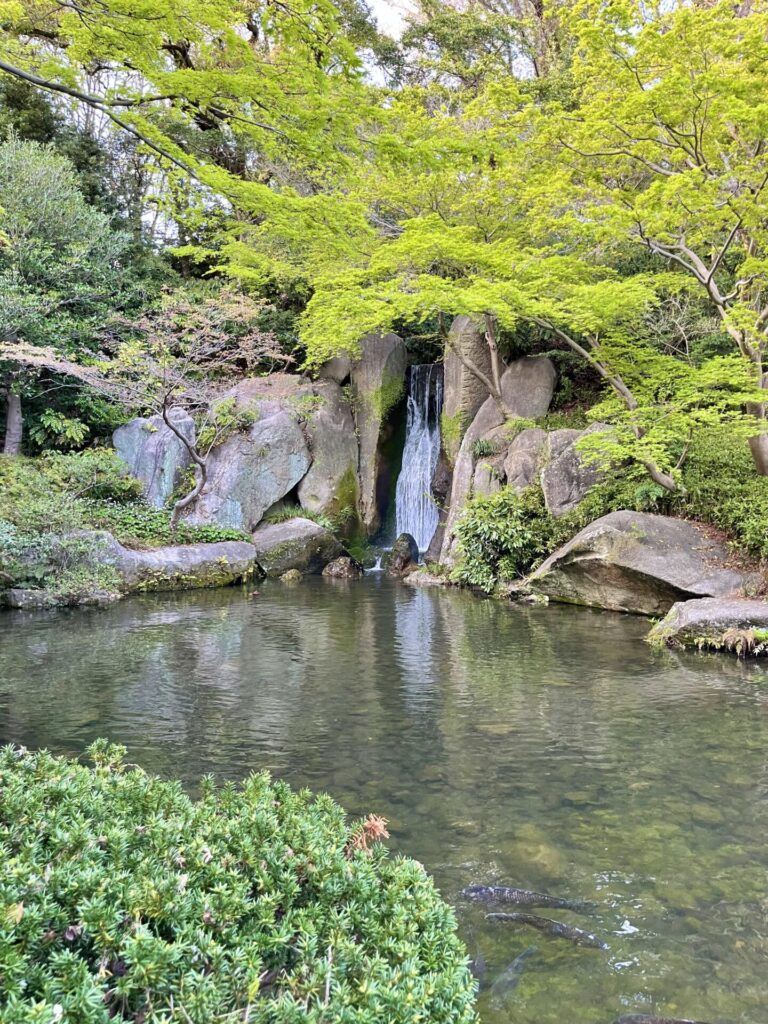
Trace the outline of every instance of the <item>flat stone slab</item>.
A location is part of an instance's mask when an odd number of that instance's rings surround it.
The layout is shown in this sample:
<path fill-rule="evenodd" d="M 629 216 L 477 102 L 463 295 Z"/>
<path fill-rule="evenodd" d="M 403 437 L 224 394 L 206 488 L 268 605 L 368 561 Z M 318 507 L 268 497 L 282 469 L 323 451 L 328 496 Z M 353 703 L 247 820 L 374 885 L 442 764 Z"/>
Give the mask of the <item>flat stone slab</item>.
<path fill-rule="evenodd" d="M 731 649 L 741 654 L 765 653 L 757 648 L 768 643 L 768 601 L 742 598 L 727 599 L 719 598 L 704 598 L 675 603 L 665 617 L 653 627 L 648 636 L 648 641 L 657 646 L 684 647 L 697 647 L 715 649 Z"/>

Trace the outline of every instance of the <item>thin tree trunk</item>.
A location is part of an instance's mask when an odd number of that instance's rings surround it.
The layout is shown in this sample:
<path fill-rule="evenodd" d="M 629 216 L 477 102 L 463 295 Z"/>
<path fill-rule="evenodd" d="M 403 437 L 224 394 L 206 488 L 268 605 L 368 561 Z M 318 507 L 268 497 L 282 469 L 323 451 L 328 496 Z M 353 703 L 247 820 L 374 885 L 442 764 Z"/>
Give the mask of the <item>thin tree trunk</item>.
<path fill-rule="evenodd" d="M 6 427 L 3 454 L 8 455 L 20 455 L 23 433 L 23 415 L 20 397 L 9 390 L 6 394 Z"/>
<path fill-rule="evenodd" d="M 761 433 L 749 439 L 749 445 L 756 470 L 759 475 L 768 476 L 768 433 Z M 747 403 L 746 408 L 747 413 L 764 422 L 768 419 L 767 412 L 767 407 L 765 403 Z M 762 374 L 762 358 L 759 370 L 761 370 L 760 387 L 764 389 L 768 388 L 768 374 Z"/>
<path fill-rule="evenodd" d="M 173 533 L 176 531 L 181 513 L 196 500 L 202 491 L 207 481 L 207 458 L 200 455 L 196 448 L 175 425 L 170 417 L 170 410 L 166 401 L 160 412 L 166 425 L 185 446 L 196 468 L 196 482 L 194 487 L 189 493 L 178 500 L 173 506 L 170 525 Z"/>

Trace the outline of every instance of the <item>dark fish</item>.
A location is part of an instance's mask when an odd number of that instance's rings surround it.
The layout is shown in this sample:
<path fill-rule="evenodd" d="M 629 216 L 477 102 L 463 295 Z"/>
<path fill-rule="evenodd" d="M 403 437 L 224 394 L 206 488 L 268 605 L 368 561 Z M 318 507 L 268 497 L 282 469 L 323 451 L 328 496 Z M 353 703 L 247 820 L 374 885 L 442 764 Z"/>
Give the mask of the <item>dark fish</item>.
<path fill-rule="evenodd" d="M 661 1017 L 639 1013 L 631 1013 L 618 1017 L 613 1024 L 705 1024 L 705 1022 L 686 1019 Z"/>
<path fill-rule="evenodd" d="M 509 921 L 529 925 L 553 937 L 566 938 L 578 945 L 587 946 L 603 949 L 609 949 L 608 945 L 594 935 L 583 930 L 560 922 L 526 913 L 514 912 L 510 913 L 493 913 L 486 915 L 486 919 L 502 921 Z"/>
<path fill-rule="evenodd" d="M 492 1005 L 498 1009 L 504 1008 L 509 997 L 517 986 L 523 973 L 526 961 L 532 957 L 537 951 L 537 947 L 531 946 L 525 950 L 508 965 L 499 975 L 492 984 L 490 991 Z"/>
<path fill-rule="evenodd" d="M 471 885 L 461 891 L 461 896 L 480 902 L 495 904 L 514 904 L 522 906 L 544 907 L 575 910 L 584 909 L 588 904 L 518 888 L 510 887 Z"/>

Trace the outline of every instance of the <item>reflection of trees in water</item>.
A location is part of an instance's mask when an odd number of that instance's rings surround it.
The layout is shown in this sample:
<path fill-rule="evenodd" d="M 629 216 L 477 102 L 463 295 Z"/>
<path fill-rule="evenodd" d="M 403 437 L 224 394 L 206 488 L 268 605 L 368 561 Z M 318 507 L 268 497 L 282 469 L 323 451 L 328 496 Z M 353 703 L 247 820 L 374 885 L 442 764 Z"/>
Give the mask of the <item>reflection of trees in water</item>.
<path fill-rule="evenodd" d="M 329 790 L 355 814 L 373 809 L 393 819 L 393 843 L 427 863 L 449 897 L 468 881 L 489 878 L 611 901 L 649 936 L 636 991 L 661 969 L 702 982 L 686 943 L 693 918 L 700 922 L 701 948 L 739 973 L 741 999 L 756 971 L 753 938 L 756 901 L 764 894 L 768 723 L 757 682 L 766 668 L 715 655 L 653 654 L 641 640 L 648 624 L 640 619 L 567 608 L 541 609 L 483 600 L 458 592 L 415 591 L 384 579 L 354 584 L 310 579 L 294 587 L 264 583 L 253 600 L 236 590 L 132 599 L 105 611 L 10 617 L 0 637 L 0 738 L 74 751 L 99 734 L 126 742 L 144 766 L 195 781 L 206 769 L 233 779 L 268 764 L 294 784 Z M 608 974 L 588 977 L 592 998 L 621 990 L 631 983 Z M 496 931 L 482 940 L 504 957 L 513 938 Z M 719 944 L 737 933 L 749 945 L 736 957 Z M 520 1021 L 545 1021 L 543 1000 Z M 574 974 L 574 1000 L 581 999 L 584 977 Z"/>

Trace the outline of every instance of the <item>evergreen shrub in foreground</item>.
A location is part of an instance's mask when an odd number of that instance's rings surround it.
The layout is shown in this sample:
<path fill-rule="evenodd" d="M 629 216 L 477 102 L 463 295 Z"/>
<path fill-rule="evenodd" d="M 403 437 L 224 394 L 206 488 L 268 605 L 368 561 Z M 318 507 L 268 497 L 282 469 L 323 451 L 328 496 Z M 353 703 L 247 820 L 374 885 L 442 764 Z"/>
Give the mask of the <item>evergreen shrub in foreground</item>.
<path fill-rule="evenodd" d="M 163 781 L 123 762 L 124 749 L 100 741 L 89 749 L 94 768 L 48 754 L 11 747 L 0 749 L 0 1020 L 5 1024 L 88 1024 L 107 1021 L 278 1024 L 310 1021 L 325 1024 L 461 1024 L 474 1022 L 473 985 L 451 913 L 418 862 L 390 856 L 379 841 L 384 823 L 373 816 L 353 826 L 331 797 L 295 791 L 265 774 L 254 774 L 238 787 L 204 780 L 200 800 L 192 801 L 177 783 Z"/>

